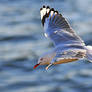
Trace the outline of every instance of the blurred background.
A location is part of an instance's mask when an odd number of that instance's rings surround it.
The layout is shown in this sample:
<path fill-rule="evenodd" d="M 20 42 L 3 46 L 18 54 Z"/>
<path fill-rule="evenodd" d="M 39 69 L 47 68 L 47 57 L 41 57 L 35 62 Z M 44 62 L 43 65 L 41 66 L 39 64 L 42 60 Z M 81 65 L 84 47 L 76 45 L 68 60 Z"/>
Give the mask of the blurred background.
<path fill-rule="evenodd" d="M 60 11 L 59 12 L 63 14 L 63 16 L 67 18 L 69 22 L 78 35 L 80 35 L 87 45 L 92 45 L 92 0 L 0 0 L 0 92 L 92 92 L 92 63 L 89 62 L 85 60 L 82 60 L 75 62 L 59 65 L 58 65 L 51 67 L 47 72 L 45 69 L 46 66 L 39 66 L 37 69 L 33 70 L 33 66 L 36 64 L 38 59 L 41 54 L 50 50 L 53 46 L 52 42 L 48 39 L 44 37 L 44 34 L 43 29 L 41 24 L 40 15 L 39 11 L 41 6 L 44 4 L 49 5 L 55 8 Z"/>

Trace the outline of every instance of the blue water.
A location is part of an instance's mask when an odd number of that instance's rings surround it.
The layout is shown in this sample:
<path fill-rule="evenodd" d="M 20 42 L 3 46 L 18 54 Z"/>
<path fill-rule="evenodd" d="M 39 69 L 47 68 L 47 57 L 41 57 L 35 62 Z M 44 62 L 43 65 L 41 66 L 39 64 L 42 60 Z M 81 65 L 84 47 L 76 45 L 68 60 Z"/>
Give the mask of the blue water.
<path fill-rule="evenodd" d="M 87 61 L 83 60 L 82 60 L 75 62 L 59 65 L 58 65 L 51 67 L 47 72 L 45 69 L 46 66 L 41 66 L 39 67 L 35 70 L 33 70 L 33 67 L 37 62 L 38 57 L 43 53 L 49 51 L 53 46 L 52 42 L 48 39 L 44 37 L 44 34 L 43 29 L 41 25 L 40 14 L 39 12 L 40 8 L 43 4 L 47 4 L 55 8 L 60 12 L 67 18 L 71 25 L 78 35 L 80 35 L 87 45 L 92 45 L 92 0 L 0 0 L 0 92 L 92 92 L 92 64 Z"/>

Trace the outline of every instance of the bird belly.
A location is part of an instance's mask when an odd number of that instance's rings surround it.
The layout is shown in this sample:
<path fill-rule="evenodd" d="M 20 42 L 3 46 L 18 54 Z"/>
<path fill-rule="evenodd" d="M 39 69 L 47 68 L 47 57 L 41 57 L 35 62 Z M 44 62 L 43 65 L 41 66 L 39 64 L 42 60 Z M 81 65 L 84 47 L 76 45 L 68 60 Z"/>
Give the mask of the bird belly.
<path fill-rule="evenodd" d="M 66 63 L 76 61 L 79 59 L 63 59 L 61 60 L 53 63 L 56 64 L 54 65 L 59 64 Z"/>

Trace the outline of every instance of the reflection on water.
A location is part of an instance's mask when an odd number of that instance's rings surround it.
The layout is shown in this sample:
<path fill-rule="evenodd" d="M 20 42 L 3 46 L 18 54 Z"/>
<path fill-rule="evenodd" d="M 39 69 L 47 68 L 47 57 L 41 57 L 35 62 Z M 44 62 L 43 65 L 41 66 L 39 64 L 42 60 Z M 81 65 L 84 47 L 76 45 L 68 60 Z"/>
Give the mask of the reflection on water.
<path fill-rule="evenodd" d="M 38 57 L 43 53 L 49 50 L 53 47 L 52 43 L 47 39 L 44 37 L 41 24 L 39 10 L 42 4 L 48 4 L 53 7 L 57 9 L 68 19 L 72 26 L 76 31 L 84 40 L 86 44 L 92 45 L 92 0 L 85 0 L 87 1 L 81 0 L 75 0 L 77 1 L 71 0 L 56 0 L 58 1 L 52 0 L 48 0 L 47 2 L 44 0 L 0 0 L 0 92 L 62 92 L 91 92 L 92 90 L 92 64 L 88 62 L 83 60 L 71 63 L 53 66 L 53 67 L 48 70 L 50 71 L 45 71 L 44 66 L 40 66 L 35 70 L 33 70 L 33 67 L 37 62 Z"/>

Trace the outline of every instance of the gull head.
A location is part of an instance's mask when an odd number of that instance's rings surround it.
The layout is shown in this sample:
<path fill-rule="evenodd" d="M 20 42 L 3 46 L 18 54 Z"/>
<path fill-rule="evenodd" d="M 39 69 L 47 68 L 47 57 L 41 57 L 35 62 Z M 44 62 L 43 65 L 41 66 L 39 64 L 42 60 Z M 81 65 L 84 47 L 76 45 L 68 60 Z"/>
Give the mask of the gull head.
<path fill-rule="evenodd" d="M 43 54 L 38 60 L 38 62 L 34 67 L 34 69 L 40 65 L 46 65 L 50 64 L 51 61 L 55 55 L 52 53 L 47 53 Z"/>
<path fill-rule="evenodd" d="M 46 65 L 50 64 L 50 59 L 47 57 L 41 57 L 38 59 L 38 63 L 34 66 L 34 69 L 40 65 Z"/>

